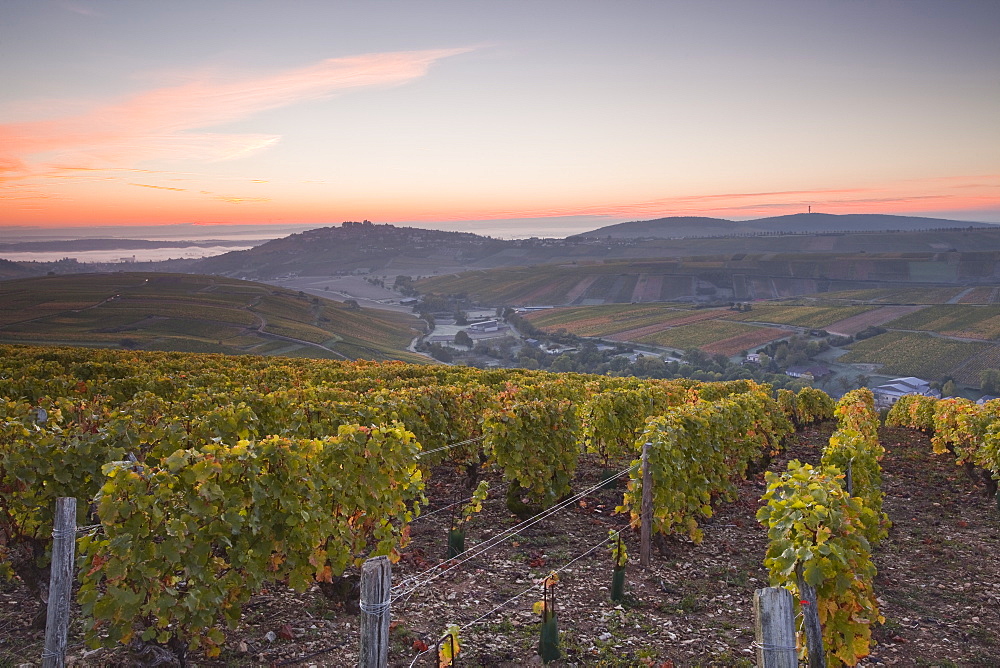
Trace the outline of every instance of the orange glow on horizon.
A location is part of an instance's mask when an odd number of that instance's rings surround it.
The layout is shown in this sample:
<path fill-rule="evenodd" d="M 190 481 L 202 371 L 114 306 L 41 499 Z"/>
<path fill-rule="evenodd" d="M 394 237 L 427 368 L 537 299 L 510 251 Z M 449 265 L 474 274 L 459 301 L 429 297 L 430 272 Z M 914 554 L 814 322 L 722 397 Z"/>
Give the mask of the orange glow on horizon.
<path fill-rule="evenodd" d="M 17 198 L 6 198 L 8 207 L 0 226 L 24 225 L 44 227 L 64 227 L 102 225 L 119 226 L 189 223 L 211 225 L 244 224 L 304 224 L 331 225 L 347 220 L 369 219 L 378 222 L 457 222 L 465 220 L 491 220 L 588 216 L 628 219 L 651 219 L 670 216 L 704 216 L 734 219 L 753 218 L 805 212 L 810 205 L 814 212 L 841 214 L 855 213 L 916 214 L 938 211 L 980 213 L 1000 210 L 1000 197 L 991 193 L 890 194 L 880 189 L 854 189 L 735 194 L 666 198 L 626 205 L 606 205 L 503 207 L 466 207 L 456 203 L 407 202 L 353 202 L 342 206 L 316 201 L 278 202 L 274 197 L 192 193 L 186 189 L 131 182 L 136 194 L 115 199 L 97 197 L 62 199 L 49 194 L 25 193 Z"/>

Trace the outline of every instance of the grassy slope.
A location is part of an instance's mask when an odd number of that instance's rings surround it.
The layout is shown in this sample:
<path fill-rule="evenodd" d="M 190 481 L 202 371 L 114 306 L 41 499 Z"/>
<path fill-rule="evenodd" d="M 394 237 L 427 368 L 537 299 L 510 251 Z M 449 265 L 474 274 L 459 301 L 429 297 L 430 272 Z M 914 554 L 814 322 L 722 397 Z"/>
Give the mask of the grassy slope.
<path fill-rule="evenodd" d="M 111 347 L 132 346 L 149 349 L 200 352 L 275 354 L 311 357 L 426 360 L 405 350 L 414 335 L 414 317 L 369 309 L 352 311 L 337 302 L 304 296 L 263 284 L 201 275 L 116 273 L 44 277 L 0 282 L 0 343 L 51 343 Z M 284 336 L 325 346 L 329 349 L 276 339 L 266 334 Z"/>

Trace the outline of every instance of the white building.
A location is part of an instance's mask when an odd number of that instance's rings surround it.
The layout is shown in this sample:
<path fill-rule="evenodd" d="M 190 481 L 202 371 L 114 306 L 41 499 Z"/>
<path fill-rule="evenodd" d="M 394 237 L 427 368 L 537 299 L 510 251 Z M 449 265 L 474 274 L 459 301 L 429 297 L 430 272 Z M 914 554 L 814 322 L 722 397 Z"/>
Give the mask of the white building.
<path fill-rule="evenodd" d="M 468 331 L 473 332 L 495 332 L 501 329 L 501 323 L 497 320 L 488 320 L 486 321 L 474 323 L 468 326 Z"/>
<path fill-rule="evenodd" d="M 877 407 L 889 407 L 893 405 L 903 396 L 913 394 L 937 398 L 941 398 L 940 392 L 930 388 L 930 382 L 914 377 L 904 377 L 890 380 L 889 382 L 872 389 Z"/>

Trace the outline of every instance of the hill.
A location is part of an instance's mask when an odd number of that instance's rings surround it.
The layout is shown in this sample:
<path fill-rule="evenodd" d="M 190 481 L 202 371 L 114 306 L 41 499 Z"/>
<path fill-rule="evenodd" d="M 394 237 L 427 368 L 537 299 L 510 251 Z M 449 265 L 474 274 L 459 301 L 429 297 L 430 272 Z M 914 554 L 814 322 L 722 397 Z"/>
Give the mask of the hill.
<path fill-rule="evenodd" d="M 201 275 L 150 273 L 97 273 L 8 280 L 0 283 L 0 342 L 61 344 L 197 352 L 296 356 L 347 359 L 398 359 L 417 362 L 425 359 L 406 350 L 421 322 L 406 314 L 351 308 L 344 303 L 251 282 Z"/>
<path fill-rule="evenodd" d="M 723 302 L 781 298 L 835 291 L 894 286 L 989 284 L 1000 278 L 1000 251 L 976 252 L 866 253 L 814 253 L 804 256 L 798 253 L 736 254 L 693 257 L 552 264 L 467 272 L 423 279 L 416 284 L 421 293 L 465 294 L 482 304 L 498 306 L 585 305 L 671 301 Z"/>
<path fill-rule="evenodd" d="M 815 234 L 856 232 L 921 231 L 945 229 L 996 228 L 991 224 L 922 217 L 876 214 L 843 214 L 803 213 L 741 221 L 732 221 L 724 219 L 704 217 L 669 217 L 646 221 L 627 222 L 603 227 L 581 234 L 575 237 L 652 238 L 675 239 L 689 237 L 702 237 L 773 234 Z"/>
<path fill-rule="evenodd" d="M 245 251 L 237 251 L 169 267 L 174 270 L 265 280 L 291 276 L 326 276 L 351 273 L 407 274 L 421 276 L 449 274 L 469 269 L 528 266 L 555 263 L 577 263 L 744 253 L 895 253 L 1000 250 L 1000 226 L 987 226 L 891 232 L 849 232 L 841 234 L 770 233 L 745 237 L 734 224 L 722 220 L 710 237 L 690 235 L 683 239 L 570 237 L 566 239 L 540 239 L 500 240 L 473 234 L 364 223 L 346 223 L 340 226 L 316 229 L 269 242 Z M 694 231 L 694 221 L 718 221 L 714 219 L 687 218 L 685 230 Z M 153 269 L 157 265 L 151 262 L 141 269 Z"/>
<path fill-rule="evenodd" d="M 232 252 L 204 259 L 193 264 L 192 271 L 269 279 L 291 274 L 313 276 L 382 270 L 399 260 L 408 271 L 428 274 L 476 261 L 497 252 L 506 246 L 505 242 L 469 233 L 450 232 L 364 223 L 345 223 L 340 226 L 315 229 L 268 242 L 248 250 Z"/>

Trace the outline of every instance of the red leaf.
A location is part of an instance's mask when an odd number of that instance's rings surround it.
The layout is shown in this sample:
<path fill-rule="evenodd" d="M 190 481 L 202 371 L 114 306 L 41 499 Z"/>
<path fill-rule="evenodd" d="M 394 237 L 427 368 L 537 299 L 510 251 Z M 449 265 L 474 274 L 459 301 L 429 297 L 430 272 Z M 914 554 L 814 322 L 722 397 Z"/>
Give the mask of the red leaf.
<path fill-rule="evenodd" d="M 295 637 L 289 624 L 282 624 L 278 631 L 278 636 L 283 639 L 287 640 L 291 640 Z"/>

